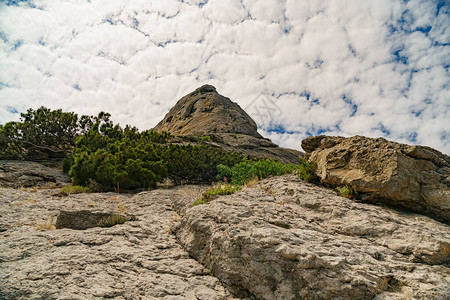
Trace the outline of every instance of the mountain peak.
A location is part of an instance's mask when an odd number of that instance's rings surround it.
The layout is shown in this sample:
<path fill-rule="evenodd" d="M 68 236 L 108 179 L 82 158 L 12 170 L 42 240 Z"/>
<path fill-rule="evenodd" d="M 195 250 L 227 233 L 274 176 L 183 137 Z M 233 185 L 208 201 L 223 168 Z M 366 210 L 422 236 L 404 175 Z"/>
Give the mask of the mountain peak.
<path fill-rule="evenodd" d="M 217 93 L 217 91 L 215 87 L 211 85 L 207 84 L 204 85 L 198 88 L 193 92 L 199 94 L 197 93 L 203 94 L 213 92 L 213 93 Z"/>
<path fill-rule="evenodd" d="M 164 118 L 154 129 L 157 131 L 165 131 L 175 135 L 206 135 L 218 133 L 226 133 L 243 134 L 258 138 L 263 138 L 257 131 L 257 125 L 251 118 L 239 105 L 228 98 L 219 94 L 214 86 L 206 84 L 198 88 L 193 92 L 181 98 L 172 109 L 168 112 Z"/>

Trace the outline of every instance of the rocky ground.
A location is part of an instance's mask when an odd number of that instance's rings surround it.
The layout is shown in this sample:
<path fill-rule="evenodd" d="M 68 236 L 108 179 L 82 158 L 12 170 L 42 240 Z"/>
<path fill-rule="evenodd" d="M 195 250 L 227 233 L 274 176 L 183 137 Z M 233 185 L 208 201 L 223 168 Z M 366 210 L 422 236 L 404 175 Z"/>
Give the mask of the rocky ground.
<path fill-rule="evenodd" d="M 158 190 L 131 195 L 109 193 L 99 194 L 81 194 L 64 197 L 54 196 L 58 189 L 8 189 L 2 188 L 0 194 L 0 299 L 98 299 L 102 298 L 127 299 L 233 299 L 231 295 L 209 271 L 189 256 L 176 240 L 171 228 L 179 221 L 179 217 L 172 207 L 172 197 L 184 193 L 184 189 Z M 53 225 L 60 210 L 89 210 L 95 212 L 113 212 L 133 215 L 137 220 L 107 228 L 96 227 L 85 230 L 55 229 Z"/>
<path fill-rule="evenodd" d="M 445 299 L 450 297 L 450 227 L 424 216 L 396 211 L 389 208 L 361 203 L 336 196 L 334 191 L 306 183 L 291 175 L 267 179 L 252 187 L 247 187 L 233 195 L 220 197 L 208 204 L 192 207 L 192 203 L 205 187 L 191 186 L 155 190 L 134 195 L 109 193 L 80 194 L 63 197 L 58 195 L 59 189 L 0 189 L 0 299 L 233 299 L 232 292 L 235 298 L 278 299 L 389 299 Z M 135 217 L 133 221 L 107 228 L 94 227 L 85 230 L 55 229 L 57 215 L 63 210 L 117 213 Z"/>

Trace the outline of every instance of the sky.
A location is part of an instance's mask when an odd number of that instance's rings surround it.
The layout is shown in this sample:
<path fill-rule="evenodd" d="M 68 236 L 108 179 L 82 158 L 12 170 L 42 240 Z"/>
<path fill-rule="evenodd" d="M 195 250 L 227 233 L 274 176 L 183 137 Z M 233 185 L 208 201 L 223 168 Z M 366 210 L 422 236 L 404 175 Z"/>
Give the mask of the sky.
<path fill-rule="evenodd" d="M 381 137 L 404 143 L 426 145 L 450 154 L 450 0 L 263 0 L 113 0 L 0 0 L 0 124 L 18 120 L 21 112 L 41 106 L 95 116 L 100 111 L 110 112 L 115 123 L 135 125 L 141 130 L 153 128 L 180 98 L 204 84 L 213 84 L 219 93 L 238 103 L 258 124 L 260 133 L 281 146 L 300 149 L 301 140 L 312 135 L 324 134 L 328 135 Z"/>

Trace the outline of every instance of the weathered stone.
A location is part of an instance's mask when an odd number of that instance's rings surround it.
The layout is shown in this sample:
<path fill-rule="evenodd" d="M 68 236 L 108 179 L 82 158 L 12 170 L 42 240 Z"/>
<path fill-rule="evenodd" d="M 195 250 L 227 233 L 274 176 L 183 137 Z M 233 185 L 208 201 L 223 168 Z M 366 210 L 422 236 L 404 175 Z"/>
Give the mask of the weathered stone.
<path fill-rule="evenodd" d="M 70 181 L 69 177 L 63 173 L 61 169 L 46 166 L 40 163 L 29 161 L 0 160 L 0 187 L 11 187 L 15 188 L 24 187 L 45 187 L 67 185 Z"/>
<path fill-rule="evenodd" d="M 113 215 L 118 215 L 113 212 L 92 212 L 88 210 L 83 210 L 69 211 L 63 210 L 58 214 L 55 226 L 57 230 L 58 229 L 66 228 L 80 230 L 84 230 L 89 228 L 98 227 L 101 222 L 109 218 Z M 119 214 L 117 214 L 125 218 L 128 218 Z"/>
<path fill-rule="evenodd" d="M 193 92 L 183 97 L 177 103 L 154 129 L 158 131 L 164 131 L 169 132 L 175 135 L 207 135 L 215 133 L 236 133 L 249 135 L 254 137 L 261 138 L 260 134 L 257 131 L 257 125 L 240 106 L 229 99 L 217 93 L 215 87 L 208 85 L 204 85 Z"/>
<path fill-rule="evenodd" d="M 370 138 L 359 136 L 349 138 L 339 137 L 318 136 L 308 138 L 302 141 L 302 147 L 307 153 L 306 157 L 317 164 L 317 175 L 321 178 L 323 183 L 337 186 L 346 184 L 350 185 L 362 194 L 363 200 L 374 201 L 381 201 L 389 205 L 400 206 L 416 212 L 434 215 L 446 221 L 450 221 L 450 157 L 431 148 L 422 146 L 412 146 L 388 141 L 382 138 Z"/>
<path fill-rule="evenodd" d="M 173 108 L 168 112 L 164 118 L 154 129 L 157 131 L 165 131 L 177 136 L 202 136 L 206 135 L 210 136 L 213 145 L 224 149 L 227 151 L 237 151 L 253 157 L 274 159 L 286 163 L 299 164 L 299 157 L 303 156 L 302 152 L 291 149 L 280 148 L 269 140 L 263 138 L 257 131 L 257 125 L 251 118 L 238 104 L 223 96 L 217 93 L 215 87 L 208 85 L 204 85 L 193 92 L 181 98 Z"/>
<path fill-rule="evenodd" d="M 192 257 L 201 262 L 217 277 L 232 289 L 237 296 L 253 296 L 257 299 L 445 299 L 450 298 L 449 270 L 450 255 L 450 230 L 448 226 L 427 217 L 395 211 L 389 208 L 357 202 L 337 196 L 334 191 L 308 184 L 291 175 L 267 179 L 252 188 L 245 188 L 233 195 L 220 197 L 208 204 L 191 207 L 188 196 L 175 200 L 174 207 L 183 215 L 181 223 L 174 229 L 179 240 Z"/>
<path fill-rule="evenodd" d="M 178 243 L 170 228 L 179 221 L 179 217 L 171 208 L 171 197 L 179 195 L 179 189 L 170 190 L 164 189 L 132 195 L 110 193 L 82 194 L 71 195 L 64 198 L 54 197 L 55 190 L 2 189 L 0 191 L 0 226 L 8 229 L 0 234 L 0 299 L 103 299 L 107 298 L 118 299 L 234 299 L 215 277 L 210 276 L 208 270 L 191 258 L 188 254 Z M 137 219 L 108 228 L 95 227 L 84 230 L 52 229 L 55 221 L 54 217 L 62 210 L 90 210 L 94 213 L 100 211 L 119 213 L 127 212 L 135 215 Z"/>

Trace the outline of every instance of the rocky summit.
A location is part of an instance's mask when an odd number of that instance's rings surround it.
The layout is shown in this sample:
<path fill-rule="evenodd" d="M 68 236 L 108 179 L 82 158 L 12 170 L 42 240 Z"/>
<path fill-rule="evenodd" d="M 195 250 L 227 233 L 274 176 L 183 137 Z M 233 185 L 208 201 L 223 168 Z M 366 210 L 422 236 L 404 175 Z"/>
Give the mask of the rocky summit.
<path fill-rule="evenodd" d="M 257 125 L 251 118 L 237 103 L 233 102 L 228 98 L 219 94 L 214 86 L 208 85 L 204 85 L 193 92 L 181 98 L 172 109 L 168 112 L 164 118 L 154 129 L 160 132 L 165 131 L 177 136 L 194 136 L 198 137 L 205 136 L 209 137 L 212 145 L 223 148 L 227 151 L 237 151 L 253 157 L 269 158 L 286 163 L 299 164 L 299 156 L 303 156 L 302 152 L 292 149 L 281 148 L 269 140 L 262 137 L 257 131 Z"/>
<path fill-rule="evenodd" d="M 204 85 L 193 92 L 181 98 L 158 125 L 154 129 L 158 131 L 165 131 L 177 135 L 208 135 L 216 133 L 226 133 L 243 134 L 258 138 L 263 138 L 257 131 L 257 125 L 243 109 L 237 104 L 233 102 L 228 98 L 221 95 L 217 92 L 215 87 L 211 85 Z"/>

